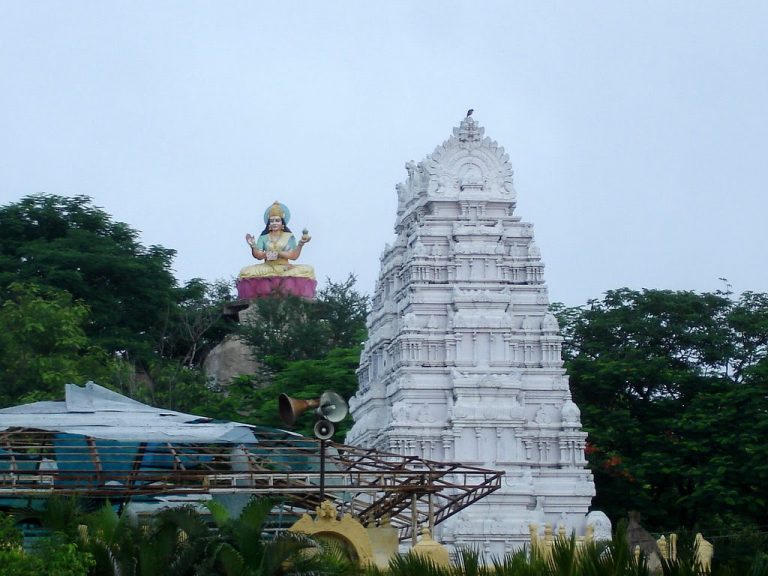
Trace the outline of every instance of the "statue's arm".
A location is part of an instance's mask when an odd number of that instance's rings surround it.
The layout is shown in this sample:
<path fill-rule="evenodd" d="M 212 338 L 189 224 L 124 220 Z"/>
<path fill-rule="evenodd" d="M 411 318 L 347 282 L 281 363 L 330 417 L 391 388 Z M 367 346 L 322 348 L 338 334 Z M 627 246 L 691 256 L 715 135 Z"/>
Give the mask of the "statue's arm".
<path fill-rule="evenodd" d="M 303 247 L 311 238 L 305 233 L 297 243 L 294 237 L 292 235 L 286 247 L 287 250 L 278 253 L 278 257 L 290 260 L 295 260 L 299 258 Z"/>
<path fill-rule="evenodd" d="M 261 249 L 258 242 L 252 234 L 248 233 L 245 238 L 251 249 L 251 252 L 254 258 L 261 260 L 264 260 L 266 257 L 266 251 Z"/>

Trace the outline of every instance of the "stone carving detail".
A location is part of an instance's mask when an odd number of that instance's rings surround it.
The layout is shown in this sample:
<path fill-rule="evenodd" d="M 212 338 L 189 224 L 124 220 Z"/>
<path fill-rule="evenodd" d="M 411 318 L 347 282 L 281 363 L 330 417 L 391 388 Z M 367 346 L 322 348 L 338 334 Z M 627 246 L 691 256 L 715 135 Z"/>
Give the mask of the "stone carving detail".
<path fill-rule="evenodd" d="M 384 250 L 368 323 L 369 339 L 363 349 L 359 371 L 360 390 L 349 404 L 355 423 L 346 440 L 350 444 L 388 449 L 400 453 L 476 464 L 506 471 L 502 489 L 437 527 L 437 537 L 453 546 L 468 545 L 498 556 L 529 541 L 529 523 L 559 525 L 582 534 L 595 483 L 583 457 L 586 434 L 580 430 L 580 413 L 570 396 L 561 356 L 562 340 L 556 318 L 549 312 L 540 251 L 533 239 L 533 226 L 516 217 L 512 169 L 504 149 L 484 135 L 484 130 L 472 117 L 464 118 L 451 137 L 420 162 L 407 162 L 405 181 L 396 186 L 398 201 L 395 242 Z"/>
<path fill-rule="evenodd" d="M 580 411 L 576 404 L 572 400 L 569 392 L 561 411 L 561 416 L 563 424 L 579 426 L 581 425 L 580 418 Z"/>
<path fill-rule="evenodd" d="M 593 527 L 593 538 L 597 541 L 608 541 L 612 539 L 611 527 L 611 523 L 606 514 L 600 511 L 593 511 L 586 515 L 586 524 Z"/>
<path fill-rule="evenodd" d="M 482 188 L 483 184 L 485 180 L 481 169 L 478 165 L 471 162 L 467 162 L 460 167 L 458 171 L 459 173 L 459 178 L 460 186 L 463 190 L 466 187 L 477 187 Z"/>
<path fill-rule="evenodd" d="M 431 423 L 435 422 L 435 418 L 432 415 L 429 406 L 426 404 L 424 404 L 417 413 L 416 418 L 417 422 L 424 423 Z"/>
<path fill-rule="evenodd" d="M 461 143 L 468 142 L 479 141 L 482 139 L 485 129 L 479 126 L 479 123 L 469 116 L 462 121 L 459 127 L 453 129 L 453 134 Z"/>
<path fill-rule="evenodd" d="M 393 420 L 396 423 L 405 423 L 409 422 L 409 409 L 406 403 L 402 401 L 398 401 L 400 402 L 395 403 L 392 408 Z"/>
<path fill-rule="evenodd" d="M 559 326 L 557 320 L 553 315 L 548 313 L 544 318 L 542 322 L 542 331 L 546 333 L 557 334 L 559 333 Z"/>
<path fill-rule="evenodd" d="M 541 405 L 537 411 L 535 417 L 535 422 L 539 424 L 548 424 L 552 422 L 552 419 L 549 412 L 546 407 L 547 406 Z"/>

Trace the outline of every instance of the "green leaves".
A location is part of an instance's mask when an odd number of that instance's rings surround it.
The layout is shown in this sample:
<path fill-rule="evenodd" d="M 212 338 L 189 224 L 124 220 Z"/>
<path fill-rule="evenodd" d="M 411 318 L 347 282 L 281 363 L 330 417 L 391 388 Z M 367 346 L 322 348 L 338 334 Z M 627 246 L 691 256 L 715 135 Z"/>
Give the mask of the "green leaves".
<path fill-rule="evenodd" d="M 319 292 L 317 300 L 313 301 L 289 295 L 277 295 L 252 301 L 248 321 L 242 324 L 241 335 L 246 342 L 254 348 L 260 360 L 272 368 L 280 370 L 290 361 L 323 358 L 333 348 L 350 348 L 361 344 L 365 337 L 365 323 L 368 307 L 368 298 L 354 291 L 355 279 L 351 274 L 345 282 L 337 283 L 328 280 L 326 287 Z"/>
<path fill-rule="evenodd" d="M 215 572 L 216 567 L 222 569 L 227 576 L 269 576 L 286 573 L 285 564 L 291 564 L 290 574 L 318 574 L 318 568 L 323 568 L 322 545 L 304 535 L 290 532 L 281 532 L 275 535 L 267 535 L 264 530 L 266 520 L 275 503 L 269 499 L 255 499 L 250 500 L 238 517 L 231 517 L 224 507 L 214 501 L 206 503 L 218 529 L 217 542 L 207 560 L 207 566 Z M 321 552 L 317 558 L 303 553 L 309 548 Z"/>
<path fill-rule="evenodd" d="M 172 299 L 172 291 L 176 283 L 171 271 L 171 264 L 175 251 L 156 246 L 146 248 L 137 242 L 138 232 L 123 223 L 113 222 L 108 214 L 91 204 L 91 200 L 83 195 L 70 198 L 51 195 L 37 195 L 27 197 L 16 203 L 0 207 L 0 294 L 16 281 L 52 287 L 68 292 L 75 301 L 86 302 L 90 309 L 89 323 L 84 327 L 88 338 L 109 352 L 126 352 L 133 356 L 145 356 L 156 344 Z"/>
<path fill-rule="evenodd" d="M 278 415 L 278 397 L 282 393 L 301 398 L 316 398 L 326 391 L 331 389 L 347 399 L 357 391 L 357 379 L 355 371 L 359 363 L 360 347 L 331 350 L 324 359 L 312 360 L 304 360 L 287 363 L 283 370 L 274 374 L 271 383 L 264 388 L 254 389 L 248 380 L 233 383 L 228 389 L 230 397 L 239 407 L 241 414 L 241 420 L 267 426 L 285 427 Z M 297 431 L 306 435 L 313 435 L 312 429 L 315 422 L 314 418 L 306 417 L 297 422 Z M 336 425 L 336 438 L 342 438 L 352 424 L 351 419 L 348 418 Z"/>
<path fill-rule="evenodd" d="M 762 439 L 768 431 L 768 345 L 768 295 L 747 293 L 735 300 L 725 293 L 703 294 L 657 290 L 633 291 L 625 288 L 608 292 L 602 301 L 593 301 L 581 309 L 556 308 L 566 340 L 564 347 L 573 396 L 580 409 L 591 447 L 587 456 L 596 478 L 597 496 L 592 505 L 608 512 L 614 519 L 624 517 L 629 508 L 641 511 L 649 526 L 663 528 L 704 523 L 710 526 L 762 521 L 768 514 L 765 503 L 768 498 L 768 446 Z"/>
<path fill-rule="evenodd" d="M 64 383 L 83 382 L 105 374 L 108 358 L 99 350 L 92 347 L 85 333 L 86 322 L 89 317 L 89 310 L 81 304 L 73 303 L 68 293 L 52 288 L 15 283 L 8 286 L 5 299 L 0 301 L 0 405 L 7 406 L 25 398 L 30 401 L 38 399 L 52 399 L 61 396 Z"/>
<path fill-rule="evenodd" d="M 236 397 L 245 421 L 274 426 L 284 426 L 278 416 L 277 400 L 281 392 L 299 398 L 316 398 L 327 390 L 333 390 L 348 399 L 357 391 L 357 378 L 355 372 L 359 364 L 361 346 L 365 336 L 365 323 L 368 307 L 368 298 L 354 291 L 355 278 L 350 275 L 345 282 L 335 283 L 329 280 L 326 287 L 321 290 L 316 301 L 282 295 L 253 301 L 249 310 L 250 319 L 242 325 L 241 336 L 253 348 L 255 357 L 272 372 L 270 382 L 264 387 L 248 386 L 248 382 L 241 382 L 230 385 L 228 390 L 231 398 Z M 300 433 L 312 435 L 313 419 L 307 418 L 300 422 Z M 337 425 L 336 437 L 342 437 L 351 425 L 350 419 Z"/>

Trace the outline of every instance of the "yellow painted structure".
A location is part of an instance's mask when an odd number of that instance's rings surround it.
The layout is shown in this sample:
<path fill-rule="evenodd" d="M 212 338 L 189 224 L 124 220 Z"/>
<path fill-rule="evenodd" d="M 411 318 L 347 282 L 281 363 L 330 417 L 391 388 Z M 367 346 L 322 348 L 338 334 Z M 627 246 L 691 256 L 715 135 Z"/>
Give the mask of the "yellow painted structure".
<path fill-rule="evenodd" d="M 399 540 L 397 531 L 390 523 L 388 517 L 383 517 L 378 526 L 370 525 L 366 529 L 369 536 L 374 556 L 374 562 L 378 568 L 383 569 L 387 568 L 392 557 L 398 554 Z"/>
<path fill-rule="evenodd" d="M 448 550 L 443 546 L 432 538 L 429 528 L 425 527 L 421 529 L 421 537 L 418 543 L 411 549 L 412 553 L 432 560 L 437 566 L 446 567 L 450 565 L 450 559 Z"/>
<path fill-rule="evenodd" d="M 349 514 L 344 514 L 342 518 L 338 518 L 335 506 L 329 501 L 325 501 L 316 508 L 316 516 L 313 520 L 309 514 L 304 514 L 289 530 L 295 532 L 299 532 L 331 541 L 339 544 L 346 550 L 352 560 L 359 562 L 362 567 L 374 564 L 374 555 L 369 534 L 365 527 Z"/>

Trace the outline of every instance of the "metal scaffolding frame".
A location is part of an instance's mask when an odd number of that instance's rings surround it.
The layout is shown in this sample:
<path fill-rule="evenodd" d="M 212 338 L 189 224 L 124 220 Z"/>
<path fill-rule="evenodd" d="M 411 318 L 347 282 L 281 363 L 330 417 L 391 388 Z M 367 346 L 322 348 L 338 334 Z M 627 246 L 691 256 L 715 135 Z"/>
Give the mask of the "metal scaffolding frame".
<path fill-rule="evenodd" d="M 13 426 L 0 432 L 0 502 L 12 498 L 41 498 L 57 494 L 109 500 L 114 503 L 172 495 L 210 495 L 237 494 L 270 497 L 283 501 L 283 513 L 293 516 L 312 511 L 320 504 L 320 441 L 273 428 L 251 427 L 257 442 L 189 442 L 126 440 L 106 440 L 93 436 Z M 401 539 L 412 538 L 420 525 L 434 526 L 500 488 L 503 472 L 455 463 L 444 463 L 330 442 L 326 442 L 324 475 L 325 497 L 333 501 L 341 513 L 349 512 L 366 525 L 375 525 L 387 519 L 398 531 Z"/>

